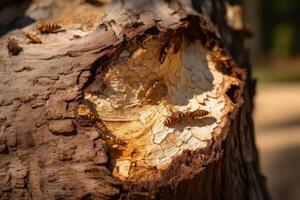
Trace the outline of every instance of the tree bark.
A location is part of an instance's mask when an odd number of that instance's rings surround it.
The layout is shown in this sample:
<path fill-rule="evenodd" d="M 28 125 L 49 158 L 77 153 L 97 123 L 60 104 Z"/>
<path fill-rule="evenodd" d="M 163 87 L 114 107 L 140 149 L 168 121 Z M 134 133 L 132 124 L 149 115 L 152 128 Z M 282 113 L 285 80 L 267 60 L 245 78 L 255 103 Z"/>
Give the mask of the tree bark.
<path fill-rule="evenodd" d="M 220 0 L 192 1 L 78 1 L 53 1 L 35 1 L 27 13 L 39 21 L 45 19 L 58 23 L 61 28 L 54 30 L 49 29 L 48 34 L 39 33 L 36 23 L 8 33 L 0 38 L 0 63 L 0 195 L 1 199 L 228 199 L 269 199 L 264 178 L 260 173 L 257 151 L 255 145 L 252 115 L 255 82 L 251 78 L 251 71 L 247 53 L 243 46 L 244 39 L 249 34 L 240 15 L 227 15 L 235 9 Z M 30 43 L 25 35 L 36 32 L 42 43 Z M 41 10 L 47 9 L 46 16 L 41 16 Z"/>

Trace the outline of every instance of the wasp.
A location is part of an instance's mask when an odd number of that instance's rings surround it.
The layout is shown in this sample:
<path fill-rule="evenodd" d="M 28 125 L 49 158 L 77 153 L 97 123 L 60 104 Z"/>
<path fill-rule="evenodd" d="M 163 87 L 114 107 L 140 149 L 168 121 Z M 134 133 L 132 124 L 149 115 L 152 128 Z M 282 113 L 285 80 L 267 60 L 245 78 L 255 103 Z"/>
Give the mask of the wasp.
<path fill-rule="evenodd" d="M 8 38 L 7 48 L 9 52 L 9 54 L 15 56 L 19 54 L 23 49 L 19 44 L 19 41 L 14 38 Z"/>
<path fill-rule="evenodd" d="M 231 66 L 235 66 L 236 64 L 232 58 L 228 56 L 223 53 L 219 52 L 214 52 L 209 55 L 210 58 L 207 59 L 211 59 L 209 60 L 214 61 L 216 64 L 216 69 L 221 72 L 225 74 L 231 75 L 232 74 L 232 70 Z"/>
<path fill-rule="evenodd" d="M 122 140 L 118 138 L 109 131 L 106 126 L 105 126 L 102 121 L 102 126 L 100 130 L 104 133 L 101 136 L 101 137 L 108 145 L 109 146 L 112 148 L 118 148 L 118 147 L 127 145 L 127 143 Z M 96 126 L 100 126 L 98 125 L 100 124 L 96 125 Z M 102 131 L 106 131 L 107 132 L 104 132 Z"/>
<path fill-rule="evenodd" d="M 97 119 L 95 123 L 95 125 L 102 133 L 106 133 L 109 132 L 108 128 L 107 127 L 103 122 L 101 119 Z"/>
<path fill-rule="evenodd" d="M 169 127 L 174 125 L 174 124 L 182 122 L 185 118 L 185 114 L 183 112 L 177 111 L 175 112 L 173 112 L 170 116 L 165 119 L 164 124 L 165 126 Z"/>
<path fill-rule="evenodd" d="M 108 145 L 109 147 L 110 145 L 110 147 L 115 149 L 121 147 L 119 146 L 123 146 L 123 147 L 127 145 L 127 143 L 122 140 L 115 137 L 111 137 L 113 138 L 108 138 L 105 140 Z"/>
<path fill-rule="evenodd" d="M 230 60 L 230 57 L 223 55 L 215 55 L 215 59 L 220 62 L 225 62 Z"/>
<path fill-rule="evenodd" d="M 37 27 L 38 30 L 42 33 L 52 33 L 56 31 L 62 27 L 58 24 L 54 22 L 40 22 L 42 23 L 38 23 L 36 27 Z"/>
<path fill-rule="evenodd" d="M 80 104 L 77 109 L 77 114 L 81 119 L 85 119 L 86 120 L 90 123 L 92 124 L 103 133 L 105 133 L 109 132 L 108 128 L 106 126 L 100 118 L 96 116 L 96 115 L 87 105 L 81 104 Z"/>
<path fill-rule="evenodd" d="M 102 133 L 100 137 L 105 140 L 108 145 L 109 146 L 113 148 L 118 148 L 119 146 L 123 146 L 127 144 L 127 143 L 122 140 L 118 138 L 114 135 L 112 133 L 103 122 L 101 119 L 98 119 L 95 123 L 96 128 L 98 128 Z"/>
<path fill-rule="evenodd" d="M 228 56 L 223 54 L 222 54 L 219 52 L 215 52 L 211 54 L 210 55 L 212 59 L 213 60 L 218 63 L 226 62 L 232 59 Z"/>
<path fill-rule="evenodd" d="M 205 110 L 198 109 L 194 111 L 189 113 L 189 115 L 190 115 L 192 119 L 194 119 L 198 118 L 203 117 L 209 114 L 209 112 Z"/>
<path fill-rule="evenodd" d="M 205 116 L 209 114 L 209 112 L 205 110 L 197 109 L 197 110 L 190 112 L 186 112 L 184 116 L 184 118 L 185 122 L 190 123 L 197 119 Z"/>
<path fill-rule="evenodd" d="M 152 83 L 152 85 L 148 87 L 146 87 L 143 91 L 143 102 L 150 103 L 157 103 L 161 102 L 164 98 L 167 92 L 167 87 L 161 80 L 157 79 L 155 79 Z"/>
<path fill-rule="evenodd" d="M 174 112 L 164 121 L 164 125 L 169 127 L 172 126 L 177 123 L 184 122 L 189 123 L 197 119 L 205 116 L 209 114 L 209 112 L 205 110 L 198 109 L 192 112 L 180 112 L 178 111 Z"/>
<path fill-rule="evenodd" d="M 161 49 L 160 51 L 159 58 L 160 63 L 163 64 L 166 58 L 168 52 L 170 48 L 170 41 L 168 40 Z"/>
<path fill-rule="evenodd" d="M 156 89 L 160 87 L 161 83 L 159 80 L 155 80 L 153 85 L 146 91 L 145 96 L 146 99 L 153 95 Z"/>
<path fill-rule="evenodd" d="M 82 104 L 80 104 L 77 109 L 77 115 L 81 118 L 86 120 L 91 124 L 92 124 L 102 133 L 100 136 L 101 138 L 105 140 L 108 145 L 113 148 L 118 148 L 120 144 L 122 146 L 126 145 L 126 144 L 123 140 L 116 138 L 103 122 L 102 119 L 101 119 L 94 114 L 92 110 L 86 105 Z"/>
<path fill-rule="evenodd" d="M 98 118 L 91 109 L 87 106 L 83 104 L 80 104 L 77 109 L 77 113 L 78 117 L 87 121 L 91 124 L 92 124 L 99 130 L 104 134 L 109 132 L 108 128 L 106 126 L 103 122 L 102 119 Z"/>
<path fill-rule="evenodd" d="M 29 39 L 29 43 L 42 43 L 41 39 L 39 38 L 37 34 L 31 32 L 27 32 L 29 33 L 26 33 L 26 37 Z"/>

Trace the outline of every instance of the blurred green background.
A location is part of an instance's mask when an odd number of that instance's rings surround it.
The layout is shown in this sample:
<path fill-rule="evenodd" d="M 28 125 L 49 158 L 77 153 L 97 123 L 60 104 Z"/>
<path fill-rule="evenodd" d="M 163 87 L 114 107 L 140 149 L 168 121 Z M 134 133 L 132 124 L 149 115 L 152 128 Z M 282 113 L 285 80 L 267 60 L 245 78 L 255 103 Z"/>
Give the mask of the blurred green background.
<path fill-rule="evenodd" d="M 254 37 L 248 41 L 253 67 L 253 76 L 258 80 L 257 85 L 257 90 L 255 98 L 255 109 L 254 116 L 256 132 L 256 141 L 259 152 L 261 165 L 263 173 L 267 178 L 268 186 L 273 200 L 296 200 L 300 199 L 300 96 L 300 0 L 243 0 L 245 16 L 247 22 L 251 30 L 254 34 Z"/>
<path fill-rule="evenodd" d="M 246 20 L 249 24 L 251 30 L 254 32 L 254 36 L 249 43 L 251 50 L 251 58 L 254 65 L 254 77 L 257 77 L 261 81 L 286 81 L 291 82 L 300 81 L 300 0 L 244 0 L 244 5 L 246 16 Z"/>
<path fill-rule="evenodd" d="M 295 56 L 299 55 L 300 51 L 300 37 L 297 37 L 297 33 L 299 33 L 300 29 L 300 0 L 261 0 L 261 11 L 263 31 L 262 34 L 263 46 L 264 52 L 269 54 L 273 57 L 286 57 Z"/>

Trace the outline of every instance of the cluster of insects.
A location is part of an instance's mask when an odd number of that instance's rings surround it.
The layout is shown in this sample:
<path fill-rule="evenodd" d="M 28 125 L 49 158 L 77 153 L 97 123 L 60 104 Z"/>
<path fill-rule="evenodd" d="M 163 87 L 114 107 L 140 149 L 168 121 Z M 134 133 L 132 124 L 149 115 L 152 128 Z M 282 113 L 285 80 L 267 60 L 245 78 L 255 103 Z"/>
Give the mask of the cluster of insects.
<path fill-rule="evenodd" d="M 170 127 L 178 123 L 184 122 L 189 123 L 194 121 L 200 118 L 208 115 L 209 113 L 209 112 L 205 110 L 197 109 L 197 110 L 190 112 L 191 111 L 186 112 L 182 112 L 178 111 L 174 112 L 169 116 L 165 119 L 164 124 L 165 126 Z"/>
<path fill-rule="evenodd" d="M 62 28 L 61 27 L 60 25 L 54 22 L 41 22 L 36 25 L 36 29 L 42 34 L 46 34 L 58 32 L 57 31 Z M 28 43 L 33 43 L 37 44 L 38 43 L 42 43 L 42 41 L 37 33 L 33 32 L 28 32 L 27 31 L 26 36 L 29 41 Z"/>
<path fill-rule="evenodd" d="M 108 145 L 109 146 L 113 148 L 118 148 L 119 146 L 123 146 L 127 144 L 123 141 L 119 139 L 114 135 L 112 133 L 98 116 L 86 105 L 82 104 L 80 104 L 77 109 L 76 112 L 76 113 L 79 118 L 84 120 L 91 124 L 100 132 L 101 132 L 101 135 L 100 135 L 103 140 L 105 140 Z"/>

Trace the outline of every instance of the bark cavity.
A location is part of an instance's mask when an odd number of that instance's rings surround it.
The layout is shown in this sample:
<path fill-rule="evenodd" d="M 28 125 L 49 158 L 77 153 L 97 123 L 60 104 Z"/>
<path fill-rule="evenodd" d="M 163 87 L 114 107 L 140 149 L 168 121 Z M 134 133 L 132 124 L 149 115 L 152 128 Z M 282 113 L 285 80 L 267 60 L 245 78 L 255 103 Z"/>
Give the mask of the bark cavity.
<path fill-rule="evenodd" d="M 211 139 L 221 133 L 215 130 L 225 128 L 227 116 L 232 110 L 231 102 L 225 100 L 227 93 L 233 89 L 226 90 L 233 83 L 238 86 L 239 80 L 222 73 L 217 68 L 218 62 L 209 59 L 211 52 L 201 44 L 200 39 L 191 43 L 183 39 L 162 37 L 148 40 L 142 46 L 136 45 L 122 50 L 114 61 L 109 64 L 103 72 L 95 77 L 94 83 L 100 82 L 101 92 L 96 93 L 86 90 L 84 97 L 84 102 L 91 106 L 99 119 L 99 128 L 101 133 L 110 135 L 103 137 L 111 139 L 108 143 L 112 149 L 113 165 L 113 174 L 122 179 L 129 179 L 142 176 L 144 172 L 154 169 L 163 170 L 169 166 L 173 158 L 182 154 L 186 150 L 194 151 L 207 148 Z M 203 110 L 208 111 L 209 115 L 187 118 L 172 117 L 174 113 L 179 112 L 186 116 L 194 116 L 197 110 Z M 171 118 L 170 125 L 166 125 L 166 120 Z"/>

